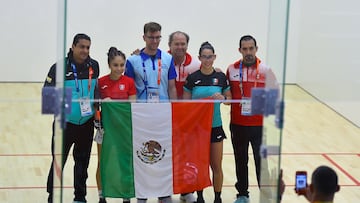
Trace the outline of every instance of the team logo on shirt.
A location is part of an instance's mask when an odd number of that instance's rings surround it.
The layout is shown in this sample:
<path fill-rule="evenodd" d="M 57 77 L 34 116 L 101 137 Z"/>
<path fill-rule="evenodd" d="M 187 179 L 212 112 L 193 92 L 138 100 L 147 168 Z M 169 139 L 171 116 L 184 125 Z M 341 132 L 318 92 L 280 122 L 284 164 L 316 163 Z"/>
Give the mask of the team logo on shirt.
<path fill-rule="evenodd" d="M 140 150 L 136 150 L 138 151 L 136 152 L 139 159 L 143 162 L 149 164 L 153 164 L 161 160 L 165 155 L 166 150 L 164 149 L 162 149 L 162 147 L 158 142 L 153 140 L 146 141 L 148 142 L 143 143 L 143 147 L 140 147 Z"/>
<path fill-rule="evenodd" d="M 100 88 L 103 89 L 104 89 L 108 87 L 107 85 L 104 85 Z"/>
<path fill-rule="evenodd" d="M 69 72 L 67 73 L 66 74 L 67 78 L 68 77 L 72 75 L 73 73 L 74 72 Z"/>
<path fill-rule="evenodd" d="M 218 85 L 219 81 L 217 78 L 213 78 L 213 85 Z"/>
<path fill-rule="evenodd" d="M 124 84 L 120 84 L 119 87 L 120 90 L 125 90 L 125 85 Z"/>

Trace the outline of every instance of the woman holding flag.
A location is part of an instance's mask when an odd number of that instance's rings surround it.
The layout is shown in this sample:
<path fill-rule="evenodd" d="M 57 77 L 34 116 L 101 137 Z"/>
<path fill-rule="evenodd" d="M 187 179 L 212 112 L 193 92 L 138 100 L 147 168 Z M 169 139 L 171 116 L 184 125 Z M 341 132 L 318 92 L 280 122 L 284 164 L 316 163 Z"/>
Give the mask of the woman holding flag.
<path fill-rule="evenodd" d="M 225 104 L 230 105 L 225 101 L 231 99 L 230 86 L 224 73 L 215 71 L 213 64 L 216 57 L 213 46 L 208 42 L 203 42 L 199 50 L 199 59 L 201 62 L 201 66 L 199 70 L 189 75 L 186 80 L 184 87 L 183 99 L 210 99 L 217 100 L 214 104 L 214 110 L 211 134 L 211 140 L 208 141 L 210 145 L 210 164 L 213 174 L 213 184 L 215 196 L 214 203 L 221 203 L 221 193 L 223 181 L 222 163 L 223 141 L 226 137 L 222 124 L 220 109 L 220 104 L 221 100 Z M 197 191 L 197 203 L 203 203 L 204 201 L 202 191 Z"/>
<path fill-rule="evenodd" d="M 109 100 L 113 99 L 120 100 L 125 100 L 136 101 L 136 92 L 135 85 L 133 79 L 128 77 L 123 74 L 125 70 L 125 64 L 126 58 L 125 54 L 116 48 L 111 46 L 108 53 L 108 63 L 110 70 L 110 74 L 104 76 L 99 79 L 100 96 L 102 100 Z M 102 194 L 101 178 L 100 173 L 100 161 L 102 144 L 103 136 L 104 131 L 101 125 L 100 116 L 100 111 L 98 111 L 96 115 L 95 122 L 96 120 L 95 126 L 97 129 L 96 135 L 93 141 L 97 142 L 98 158 L 98 165 L 96 173 L 96 178 L 99 196 L 99 203 L 106 203 L 106 199 Z M 129 203 L 131 199 L 124 199 L 123 202 L 125 203 Z"/>

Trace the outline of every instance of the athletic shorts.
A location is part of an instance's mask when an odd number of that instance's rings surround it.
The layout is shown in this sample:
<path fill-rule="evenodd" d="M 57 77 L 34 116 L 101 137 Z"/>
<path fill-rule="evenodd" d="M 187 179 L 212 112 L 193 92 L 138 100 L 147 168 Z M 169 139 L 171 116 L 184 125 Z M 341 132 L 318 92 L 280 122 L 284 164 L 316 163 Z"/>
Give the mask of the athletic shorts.
<path fill-rule="evenodd" d="M 225 132 L 224 131 L 222 127 L 223 126 L 218 126 L 220 127 L 213 127 L 211 131 L 211 143 L 220 142 L 224 139 L 226 138 Z"/>

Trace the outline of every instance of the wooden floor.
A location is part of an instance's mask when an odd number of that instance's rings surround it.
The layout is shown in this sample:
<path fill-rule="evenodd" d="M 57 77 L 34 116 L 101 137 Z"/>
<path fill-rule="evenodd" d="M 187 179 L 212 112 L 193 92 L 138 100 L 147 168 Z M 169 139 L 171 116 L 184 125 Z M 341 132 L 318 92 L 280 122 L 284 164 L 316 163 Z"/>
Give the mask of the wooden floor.
<path fill-rule="evenodd" d="M 298 197 L 294 192 L 294 175 L 296 170 L 305 170 L 311 174 L 312 170 L 318 166 L 324 164 L 333 167 L 338 174 L 341 187 L 341 191 L 336 195 L 335 202 L 360 202 L 360 129 L 323 104 L 319 102 L 296 85 L 287 85 L 285 91 L 285 123 L 283 132 L 282 145 L 281 167 L 284 171 L 284 179 L 287 185 L 282 202 L 306 202 L 303 197 Z M 16 203 L 21 202 L 46 202 L 47 197 L 46 188 L 46 180 L 51 158 L 50 151 L 52 115 L 41 115 L 41 83 L 0 83 L 0 110 L 1 114 L 0 131 L 0 202 Z M 224 203 L 234 202 L 236 192 L 234 188 L 235 176 L 233 155 L 230 138 L 224 141 L 224 186 L 222 194 Z M 94 144 L 89 171 L 88 188 L 87 198 L 89 203 L 97 203 L 97 193 L 95 179 L 95 170 L 97 161 L 95 144 Z M 64 203 L 72 202 L 72 167 L 73 163 L 70 157 L 64 170 Z M 249 166 L 251 202 L 259 202 L 258 191 L 252 159 L 250 157 Z M 222 107 L 223 112 L 224 128 L 228 134 L 229 107 Z M 205 190 L 206 202 L 213 202 L 212 187 Z M 178 195 L 173 195 L 173 202 L 180 202 Z M 109 202 L 122 202 L 118 199 L 109 199 Z M 154 198 L 148 203 L 157 202 Z"/>

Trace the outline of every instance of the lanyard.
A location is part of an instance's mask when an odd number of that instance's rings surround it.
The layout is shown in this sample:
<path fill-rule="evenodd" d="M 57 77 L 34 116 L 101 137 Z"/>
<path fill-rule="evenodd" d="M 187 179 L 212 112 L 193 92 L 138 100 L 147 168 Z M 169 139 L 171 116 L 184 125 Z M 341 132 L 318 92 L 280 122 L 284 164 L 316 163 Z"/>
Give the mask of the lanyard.
<path fill-rule="evenodd" d="M 161 63 L 161 59 L 162 58 L 158 59 L 158 71 L 157 84 L 160 85 L 161 81 L 161 67 L 162 61 Z M 148 83 L 146 71 L 144 60 L 142 63 L 144 76 L 143 81 L 146 87 L 148 84 Z"/>
<path fill-rule="evenodd" d="M 78 75 L 77 72 L 76 67 L 72 62 L 71 66 L 73 70 L 74 77 L 76 89 L 77 93 L 78 92 L 80 91 L 78 79 Z M 90 65 L 89 69 L 89 73 L 88 88 L 88 92 L 90 92 L 91 88 L 91 81 L 93 73 L 93 69 Z"/>
<path fill-rule="evenodd" d="M 158 60 L 158 75 L 157 84 L 160 85 L 161 79 L 161 64 L 162 66 L 161 62 L 161 58 L 159 59 Z"/>
<path fill-rule="evenodd" d="M 92 83 L 91 81 L 93 73 L 93 69 L 91 65 L 89 68 L 89 72 L 88 87 L 88 92 L 90 92 Z"/>
<path fill-rule="evenodd" d="M 189 71 L 185 70 L 185 67 L 189 68 L 190 67 L 186 67 L 191 64 L 192 60 L 192 56 L 187 53 L 185 53 L 185 55 L 182 61 L 178 64 L 177 65 L 174 60 L 174 63 L 177 73 L 176 81 L 179 82 L 184 82 L 189 73 Z"/>
<path fill-rule="evenodd" d="M 244 96 L 243 85 L 243 63 L 244 62 L 240 61 L 239 68 L 239 79 L 240 83 L 239 84 L 241 95 Z M 260 60 L 256 59 L 256 76 L 255 78 L 254 87 L 257 87 L 257 81 L 260 77 L 259 72 L 259 61 Z M 249 67 L 247 70 L 247 79 L 248 77 L 248 71 Z"/>
<path fill-rule="evenodd" d="M 175 63 L 176 68 L 178 68 L 178 76 L 176 79 L 177 82 L 181 82 L 182 80 L 185 76 L 185 67 L 184 63 L 182 63 L 177 66 L 179 67 L 177 67 Z"/>
<path fill-rule="evenodd" d="M 146 71 L 144 59 L 142 62 L 144 77 L 143 79 L 142 79 L 145 86 L 145 89 L 139 94 L 142 95 L 145 90 L 147 95 L 148 84 L 149 85 L 148 83 Z M 160 57 L 158 60 L 158 70 L 157 85 L 160 86 L 161 80 L 161 66 L 162 62 Z"/>
<path fill-rule="evenodd" d="M 74 64 L 71 64 L 72 70 L 73 68 L 74 80 L 75 78 L 76 91 L 79 92 L 79 88 L 78 79 L 76 67 Z"/>

